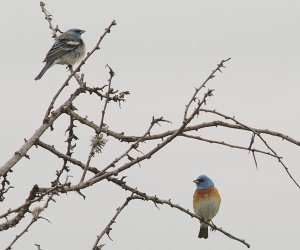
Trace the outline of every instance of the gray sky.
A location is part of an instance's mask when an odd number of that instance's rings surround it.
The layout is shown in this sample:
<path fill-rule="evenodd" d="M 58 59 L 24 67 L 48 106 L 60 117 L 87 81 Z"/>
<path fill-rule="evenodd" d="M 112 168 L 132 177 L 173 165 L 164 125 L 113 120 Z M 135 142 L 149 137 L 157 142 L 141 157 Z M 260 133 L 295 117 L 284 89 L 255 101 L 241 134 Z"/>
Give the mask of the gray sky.
<path fill-rule="evenodd" d="M 204 80 L 221 59 L 232 57 L 225 70 L 207 85 L 215 90 L 214 97 L 208 101 L 208 107 L 235 117 L 240 121 L 257 128 L 266 128 L 287 134 L 299 140 L 300 117 L 299 112 L 299 36 L 300 1 L 240 1 L 236 0 L 220 1 L 136 1 L 103 1 L 54 0 L 45 2 L 46 7 L 53 15 L 53 22 L 63 30 L 76 27 L 87 31 L 83 36 L 89 52 L 112 20 L 116 19 L 117 24 L 101 45 L 101 49 L 82 68 L 90 85 L 104 84 L 109 76 L 104 65 L 108 64 L 117 72 L 112 87 L 122 90 L 129 90 L 131 94 L 121 108 L 116 105 L 109 105 L 106 122 L 112 130 L 138 135 L 147 129 L 152 116 L 163 116 L 174 123 L 155 128 L 156 132 L 173 129 L 180 124 L 185 106 L 193 93 L 194 87 Z M 272 249 L 299 249 L 300 201 L 298 197 L 300 191 L 292 182 L 277 161 L 269 157 L 258 155 L 258 170 L 256 170 L 252 157 L 245 152 L 181 138 L 176 140 L 140 167 L 136 166 L 126 172 L 129 184 L 153 195 L 170 199 L 192 210 L 192 197 L 195 187 L 191 181 L 201 174 L 206 174 L 213 179 L 222 196 L 220 211 L 214 220 L 216 224 L 234 235 L 247 240 L 255 250 Z M 64 66 L 53 66 L 38 83 L 33 80 L 43 66 L 42 60 L 53 43 L 50 31 L 37 1 L 4 1 L 0 10 L 2 42 L 0 108 L 2 119 L 0 133 L 0 166 L 6 161 L 39 126 L 51 99 L 67 75 Z M 71 249 L 75 250 L 90 249 L 98 235 L 128 194 L 109 183 L 104 182 L 84 191 L 87 196 L 86 202 L 78 195 L 70 194 L 57 198 L 43 215 L 53 223 L 38 221 L 22 239 L 15 245 L 14 249 L 35 249 L 34 243 L 40 244 L 44 250 Z M 198 221 L 164 205 L 158 211 L 153 204 L 136 201 L 131 204 L 114 225 L 111 234 L 114 241 L 104 238 L 105 249 L 232 249 L 244 249 L 241 244 L 226 237 L 220 233 L 211 233 L 208 240 L 198 240 Z M 47 187 L 54 176 L 55 169 L 61 166 L 61 161 L 42 150 L 32 149 L 29 153 L 31 160 L 22 159 L 9 180 L 15 188 L 0 209 L 1 213 L 23 202 L 34 183 Z M 284 159 L 294 177 L 300 182 L 299 147 L 267 137 L 270 143 Z M 228 130 L 208 129 L 199 132 L 201 136 L 249 145 L 251 135 Z M 101 107 L 96 99 L 88 97 L 75 101 L 81 115 L 87 115 L 98 123 Z M 67 121 L 64 116 L 56 122 L 54 132 L 43 135 L 43 140 L 64 151 L 63 136 Z M 127 146 L 117 146 L 111 138 L 102 155 L 96 157 L 91 164 L 101 167 L 120 154 Z M 86 161 L 89 149 L 88 144 L 94 131 L 77 129 L 81 142 L 74 156 Z M 29 221 L 29 217 L 15 228 L 0 234 L 0 249 L 7 246 Z M 62 97 L 66 97 L 76 86 L 74 81 Z M 80 173 L 75 169 L 72 173 L 75 183 Z M 198 117 L 197 122 L 205 122 L 206 117 Z"/>

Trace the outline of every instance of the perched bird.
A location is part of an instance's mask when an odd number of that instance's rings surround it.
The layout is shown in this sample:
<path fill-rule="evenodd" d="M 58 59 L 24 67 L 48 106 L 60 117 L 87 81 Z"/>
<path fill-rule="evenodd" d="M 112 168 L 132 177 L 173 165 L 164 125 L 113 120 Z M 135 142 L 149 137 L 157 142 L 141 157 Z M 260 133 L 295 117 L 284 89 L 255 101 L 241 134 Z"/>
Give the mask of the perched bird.
<path fill-rule="evenodd" d="M 193 205 L 195 214 L 201 217 L 206 221 L 209 222 L 218 212 L 221 201 L 220 195 L 218 191 L 214 186 L 213 182 L 208 176 L 202 175 L 192 182 L 195 182 L 197 187 L 194 193 L 193 198 Z M 198 237 L 206 239 L 208 238 L 208 227 L 205 223 L 201 222 L 200 227 L 200 231 Z"/>
<path fill-rule="evenodd" d="M 81 34 L 85 32 L 84 30 L 76 29 L 71 29 L 61 34 L 61 35 L 56 38 L 54 44 L 48 52 L 43 62 L 47 62 L 44 67 L 35 79 L 35 80 L 39 80 L 44 74 L 47 70 L 55 64 L 62 64 L 73 65 L 84 57 L 85 53 L 85 44 L 81 38 Z"/>

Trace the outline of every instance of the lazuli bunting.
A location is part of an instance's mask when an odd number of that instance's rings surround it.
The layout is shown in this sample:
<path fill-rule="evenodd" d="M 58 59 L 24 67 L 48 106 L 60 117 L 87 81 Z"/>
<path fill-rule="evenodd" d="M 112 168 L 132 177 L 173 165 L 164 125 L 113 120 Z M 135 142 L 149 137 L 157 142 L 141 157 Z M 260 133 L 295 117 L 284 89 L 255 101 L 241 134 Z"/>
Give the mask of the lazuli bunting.
<path fill-rule="evenodd" d="M 47 62 L 44 67 L 35 79 L 35 80 L 39 80 L 44 74 L 47 70 L 55 64 L 62 64 L 73 65 L 84 57 L 85 53 L 85 44 L 81 38 L 81 34 L 82 34 L 86 31 L 78 29 L 71 29 L 61 34 L 61 35 L 56 38 L 54 44 L 48 52 L 43 62 Z"/>
<path fill-rule="evenodd" d="M 205 175 L 202 175 L 192 182 L 196 183 L 197 188 L 194 193 L 193 198 L 193 205 L 195 214 L 201 217 L 208 222 L 217 214 L 220 206 L 221 200 L 220 195 L 218 191 L 214 186 L 213 181 Z M 206 239 L 208 238 L 208 227 L 206 223 L 201 222 L 200 227 L 200 231 L 198 237 Z"/>

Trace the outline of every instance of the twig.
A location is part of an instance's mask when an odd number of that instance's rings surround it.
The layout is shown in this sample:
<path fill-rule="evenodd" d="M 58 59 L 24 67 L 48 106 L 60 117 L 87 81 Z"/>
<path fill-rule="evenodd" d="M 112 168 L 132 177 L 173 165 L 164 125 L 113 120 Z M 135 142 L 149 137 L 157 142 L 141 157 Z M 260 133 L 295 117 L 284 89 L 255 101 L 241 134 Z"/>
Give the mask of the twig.
<path fill-rule="evenodd" d="M 108 80 L 108 88 L 107 92 L 105 96 L 105 100 L 103 110 L 101 112 L 101 119 L 99 127 L 100 134 L 104 125 L 104 120 L 105 114 L 107 107 L 107 106 L 109 102 L 109 97 L 112 91 L 112 86 L 111 88 L 112 82 L 112 80 L 115 75 L 115 74 L 111 67 L 108 64 L 105 66 L 109 68 L 109 74 L 110 76 Z"/>
<path fill-rule="evenodd" d="M 16 235 L 16 237 L 15 238 L 5 250 L 11 250 L 14 243 L 24 235 L 29 229 L 33 224 L 34 223 L 41 217 L 39 216 L 42 211 L 47 208 L 50 201 L 51 200 L 52 200 L 53 195 L 50 195 L 45 203 L 45 205 L 41 208 L 37 208 L 35 212 L 34 211 L 33 216 L 30 222 L 20 234 Z"/>
<path fill-rule="evenodd" d="M 109 234 L 112 229 L 111 227 L 115 222 L 117 218 L 122 211 L 129 203 L 133 198 L 133 197 L 129 196 L 131 197 L 126 198 L 125 202 L 119 207 L 117 208 L 116 212 L 110 221 L 100 234 L 101 235 L 98 235 L 94 244 L 92 248 L 92 250 L 98 250 L 100 246 L 97 246 L 102 237 L 106 234 L 111 239 L 109 235 Z"/>
<path fill-rule="evenodd" d="M 47 11 L 45 7 L 45 3 L 41 1 L 40 0 L 40 5 L 41 9 L 45 16 L 45 18 L 47 21 L 49 25 L 49 27 L 52 32 L 52 37 L 55 38 L 57 37 L 56 32 L 59 30 L 58 27 L 54 28 L 52 24 L 52 14 Z"/>
<path fill-rule="evenodd" d="M 2 224 L 0 224 L 0 231 L 6 230 L 16 225 L 24 216 L 29 210 L 29 208 L 33 203 L 41 201 L 46 195 L 50 195 L 62 190 L 66 187 L 69 186 L 69 183 L 64 183 L 66 184 L 58 185 L 58 186 L 45 189 L 42 189 L 36 185 L 34 185 L 28 197 L 25 202 L 25 203 L 14 209 L 10 209 L 5 213 L 1 215 L 0 214 L 0 219 L 5 218 L 9 215 L 13 213 L 18 213 L 13 219 L 9 220 Z M 38 197 L 37 195 L 38 192 Z"/>
<path fill-rule="evenodd" d="M 220 141 L 209 139 L 204 138 L 200 136 L 196 136 L 190 135 L 183 133 L 182 132 L 182 136 L 188 138 L 189 138 L 206 142 L 214 144 L 217 144 L 225 146 L 232 148 L 244 150 L 249 151 L 253 153 L 255 153 L 255 152 L 263 154 L 276 158 L 277 159 L 282 157 L 280 157 L 272 153 L 257 149 L 253 148 L 249 149 L 249 147 L 245 147 L 233 144 L 227 143 L 223 141 Z"/>
<path fill-rule="evenodd" d="M 277 158 L 279 162 L 283 167 L 290 178 L 296 185 L 299 189 L 300 188 L 300 184 L 298 184 L 298 183 L 291 174 L 286 166 L 281 159 L 282 158 L 278 156 L 275 150 L 272 149 L 267 142 L 260 134 L 260 133 L 256 131 L 250 127 L 242 123 L 235 119 L 235 117 L 231 117 L 221 113 L 215 110 L 203 109 L 199 110 L 201 111 L 215 114 L 224 118 L 224 119 L 228 119 L 245 128 L 245 129 L 250 131 L 254 133 L 264 144 Z"/>
<path fill-rule="evenodd" d="M 150 135 L 150 133 L 155 124 L 157 124 L 160 122 L 169 122 L 165 120 L 164 121 L 163 117 L 157 118 L 152 117 L 152 120 L 149 127 L 148 127 L 147 131 L 132 144 L 130 146 L 122 155 L 118 157 L 114 160 L 106 167 L 101 171 L 102 173 L 107 171 L 108 169 L 113 167 L 122 159 L 127 156 L 129 156 L 130 151 L 133 149 L 137 149 L 139 145 L 139 143 L 143 141 L 146 136 Z"/>
<path fill-rule="evenodd" d="M 34 245 L 37 246 L 37 250 L 42 250 L 41 245 L 37 244 Z"/>
<path fill-rule="evenodd" d="M 105 65 L 109 68 L 109 74 L 110 76 L 108 80 L 108 88 L 107 92 L 105 96 L 106 97 L 105 100 L 103 109 L 101 112 L 101 118 L 99 127 L 99 131 L 96 132 L 96 135 L 98 135 L 101 133 L 102 129 L 104 126 L 104 120 L 105 114 L 109 100 L 109 97 L 112 92 L 111 83 L 112 85 L 112 80 L 115 74 L 111 67 L 109 65 Z M 85 178 L 87 170 L 88 166 L 89 167 L 91 159 L 92 158 L 94 154 L 94 150 L 96 146 L 96 144 L 92 144 L 90 152 L 88 156 L 88 161 L 87 159 L 86 167 L 83 172 L 80 182 L 83 182 Z"/>
<path fill-rule="evenodd" d="M 222 70 L 220 69 L 225 67 L 224 64 L 225 63 L 231 59 L 232 58 L 228 58 L 226 59 L 221 61 L 217 66 L 211 73 L 203 83 L 197 88 L 196 88 L 194 93 L 192 97 L 187 104 L 184 112 L 184 116 L 183 120 L 185 121 L 187 118 L 188 111 L 190 107 L 190 106 L 196 99 L 196 97 L 200 90 L 205 87 L 206 83 L 210 80 L 215 77 L 215 73 L 218 71 L 222 72 L 220 71 Z"/>
<path fill-rule="evenodd" d="M 4 249 L 6 250 L 11 250 L 14 243 L 23 235 L 27 232 L 28 232 L 28 230 L 36 220 L 37 219 L 33 218 L 32 219 L 30 222 L 20 234 L 16 235 L 15 239 L 13 240 L 7 248 Z"/>
<path fill-rule="evenodd" d="M 3 178 L 2 182 L 1 180 L 0 196 L 0 202 L 3 202 L 5 198 L 5 194 L 12 188 L 14 187 L 12 186 L 10 186 L 10 182 L 9 182 L 7 177 L 8 173 L 7 173 L 2 176 Z M 5 185 L 9 185 L 8 187 Z"/>
<path fill-rule="evenodd" d="M 73 150 L 76 146 L 76 142 L 73 146 L 72 144 L 73 140 L 78 140 L 78 138 L 74 133 L 74 126 L 75 128 L 74 122 L 74 118 L 73 118 L 70 116 L 69 115 L 70 121 L 69 126 L 66 131 L 67 133 L 68 131 L 68 137 L 66 141 L 67 143 L 67 150 L 66 155 L 70 156 L 71 157 L 73 153 Z M 56 178 L 55 180 L 51 182 L 53 187 L 59 184 L 60 184 L 60 182 L 59 180 L 61 176 L 65 171 L 68 172 L 69 170 L 68 165 L 67 167 L 68 160 L 64 158 L 63 161 L 63 165 L 59 171 L 56 171 Z"/>

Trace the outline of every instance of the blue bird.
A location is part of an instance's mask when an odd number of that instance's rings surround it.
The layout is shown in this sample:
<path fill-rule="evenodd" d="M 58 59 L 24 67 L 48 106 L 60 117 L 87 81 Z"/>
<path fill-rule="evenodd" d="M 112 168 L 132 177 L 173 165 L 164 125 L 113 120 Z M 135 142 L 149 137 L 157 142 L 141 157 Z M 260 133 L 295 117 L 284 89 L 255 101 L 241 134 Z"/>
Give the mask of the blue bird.
<path fill-rule="evenodd" d="M 43 62 L 47 62 L 44 67 L 35 79 L 36 80 L 41 79 L 45 72 L 51 67 L 56 64 L 66 64 L 70 66 L 74 65 L 75 63 L 79 61 L 84 57 L 85 53 L 85 44 L 81 38 L 81 34 L 85 32 L 84 30 L 76 29 L 71 29 L 61 34 L 61 35 L 56 38 L 54 44 L 48 52 Z"/>
<path fill-rule="evenodd" d="M 201 217 L 208 222 L 218 213 L 221 201 L 220 195 L 218 191 L 214 186 L 213 182 L 208 176 L 202 175 L 192 182 L 195 182 L 197 187 L 194 193 L 193 198 L 193 205 L 195 214 Z M 206 223 L 201 222 L 200 227 L 200 231 L 198 237 L 206 239 L 208 238 L 208 227 Z"/>

